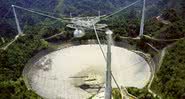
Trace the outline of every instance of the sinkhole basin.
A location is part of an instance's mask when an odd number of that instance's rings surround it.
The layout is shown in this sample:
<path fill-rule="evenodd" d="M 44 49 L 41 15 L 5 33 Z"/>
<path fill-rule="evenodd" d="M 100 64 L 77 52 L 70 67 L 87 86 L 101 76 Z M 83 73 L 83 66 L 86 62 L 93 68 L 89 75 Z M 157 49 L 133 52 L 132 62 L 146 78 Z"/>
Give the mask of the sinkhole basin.
<path fill-rule="evenodd" d="M 39 95 L 45 98 L 54 99 L 86 99 L 100 92 L 100 90 L 104 90 L 105 86 L 106 63 L 98 44 L 90 44 L 88 45 L 83 45 L 73 46 L 55 51 L 43 56 L 32 63 L 25 67 L 23 74 L 26 80 L 25 81 L 28 87 Z M 148 63 L 144 58 L 137 54 L 124 48 L 112 46 L 112 72 L 119 86 L 129 87 L 133 87 L 142 88 L 146 86 L 149 81 L 151 76 L 151 72 L 150 67 Z M 117 86 L 112 79 L 112 87 L 117 89 Z M 107 45 L 102 45 L 104 51 L 106 55 Z"/>

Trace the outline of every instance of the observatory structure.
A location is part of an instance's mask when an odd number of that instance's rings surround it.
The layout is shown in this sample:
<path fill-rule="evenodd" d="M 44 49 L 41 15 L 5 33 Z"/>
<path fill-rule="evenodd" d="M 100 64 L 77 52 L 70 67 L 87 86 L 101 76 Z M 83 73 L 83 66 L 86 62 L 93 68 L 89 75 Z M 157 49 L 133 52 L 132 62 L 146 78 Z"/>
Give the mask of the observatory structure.
<path fill-rule="evenodd" d="M 19 36 L 25 36 L 21 30 L 15 9 L 15 8 L 23 10 L 29 12 L 44 16 L 67 23 L 67 27 L 74 29 L 73 33 L 75 37 L 79 38 L 84 36 L 86 30 L 94 30 L 96 38 L 97 38 L 98 44 L 76 45 L 72 45 L 46 54 L 41 57 L 32 58 L 25 68 L 23 72 L 24 79 L 26 84 L 28 88 L 35 91 L 39 95 L 45 98 L 54 99 L 87 99 L 90 97 L 97 97 L 100 99 L 103 97 L 97 95 L 104 93 L 103 98 L 107 99 L 111 99 L 112 88 L 129 87 L 134 87 L 141 88 L 145 87 L 150 80 L 153 73 L 150 62 L 133 51 L 130 51 L 124 48 L 120 47 L 114 46 L 112 42 L 112 31 L 108 30 L 106 31 L 107 37 L 107 44 L 102 45 L 98 35 L 98 31 L 103 31 L 104 33 L 107 28 L 107 24 L 99 24 L 100 21 L 108 18 L 133 5 L 137 3 L 142 0 L 137 0 L 137 1 L 109 15 L 102 15 L 91 17 L 81 17 L 59 18 L 55 17 L 41 12 L 15 5 L 12 5 L 18 32 L 18 34 L 13 41 L 7 44 L 3 49 L 7 49 Z M 145 0 L 143 2 L 143 7 L 141 24 L 140 33 L 138 38 L 143 37 L 144 19 L 145 4 Z"/>

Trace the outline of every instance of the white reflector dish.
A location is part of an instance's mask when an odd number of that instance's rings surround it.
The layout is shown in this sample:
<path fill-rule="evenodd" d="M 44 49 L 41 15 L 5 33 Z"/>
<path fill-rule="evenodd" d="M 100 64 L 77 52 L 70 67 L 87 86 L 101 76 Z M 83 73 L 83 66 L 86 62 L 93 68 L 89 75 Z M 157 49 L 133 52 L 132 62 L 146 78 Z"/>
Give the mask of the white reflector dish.
<path fill-rule="evenodd" d="M 27 75 L 28 82 L 33 90 L 39 95 L 43 97 L 53 99 L 57 98 L 64 99 L 86 99 L 96 93 L 102 88 L 104 87 L 105 82 L 105 78 L 106 64 L 104 58 L 98 45 L 94 44 L 95 45 L 83 45 L 75 46 L 59 50 L 51 53 L 41 58 L 36 62 L 31 64 L 25 75 Z M 116 80 L 120 86 L 122 86 L 142 88 L 146 85 L 150 78 L 151 73 L 150 68 L 148 64 L 144 58 L 133 52 L 123 48 L 119 47 L 112 46 L 112 71 Z M 115 84 L 112 79 L 112 87 L 116 88 Z M 106 46 L 103 46 L 104 50 L 106 54 Z"/>

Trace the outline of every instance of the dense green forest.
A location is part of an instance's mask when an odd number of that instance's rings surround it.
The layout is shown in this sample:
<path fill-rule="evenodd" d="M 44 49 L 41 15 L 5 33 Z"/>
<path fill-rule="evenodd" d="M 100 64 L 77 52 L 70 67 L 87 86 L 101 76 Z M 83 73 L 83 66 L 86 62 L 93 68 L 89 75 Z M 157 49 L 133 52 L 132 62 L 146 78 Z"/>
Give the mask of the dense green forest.
<path fill-rule="evenodd" d="M 39 37 L 31 35 L 30 36 L 26 36 L 17 40 L 16 43 L 11 46 L 10 47 L 8 50 L 4 51 L 5 50 L 0 50 L 0 98 L 3 99 L 19 99 L 21 98 L 25 99 L 29 99 L 32 97 L 38 97 L 37 95 L 27 89 L 23 81 L 22 74 L 23 69 L 28 60 L 32 57 L 38 52 L 43 49 L 47 48 L 48 43 L 44 41 L 39 39 Z"/>
<path fill-rule="evenodd" d="M 164 99 L 184 99 L 185 97 L 185 68 L 184 70 L 185 62 L 185 43 L 185 39 L 183 40 L 181 40 L 174 44 L 173 46 L 169 47 L 166 54 L 160 70 L 157 73 L 154 81 L 152 85 L 152 89 L 159 95 Z"/>
<path fill-rule="evenodd" d="M 22 37 L 18 38 L 18 40 L 6 50 L 0 50 L 0 99 L 35 99 L 40 98 L 35 93 L 27 89 L 25 85 L 23 80 L 22 73 L 24 67 L 30 58 L 31 58 L 35 55 L 40 51 L 52 47 L 48 44 L 51 42 L 55 42 L 66 41 L 72 38 L 72 34 L 73 30 L 66 28 L 64 23 L 43 17 L 40 17 L 36 15 L 32 15 L 28 13 L 18 10 L 18 14 L 22 13 L 19 17 L 21 20 L 21 27 L 26 35 Z M 14 17 L 11 11 L 5 18 L 4 16 L 9 10 L 11 4 L 14 4 L 39 10 L 45 10 L 50 12 L 54 12 L 61 13 L 64 15 L 68 15 L 71 11 L 75 13 L 72 15 L 98 15 L 97 11 L 100 10 L 104 13 L 108 14 L 135 0 L 78 0 L 50 0 L 49 2 L 45 0 L 37 0 L 33 2 L 32 0 L 23 0 L 15 1 L 11 0 L 7 0 L 0 4 L 1 7 L 0 12 L 0 36 L 5 38 L 5 41 L 8 42 L 12 40 L 17 33 L 14 21 Z M 145 29 L 144 34 L 161 39 L 175 39 L 185 37 L 185 2 L 182 0 L 151 0 L 147 2 L 147 20 L 145 20 Z M 178 41 L 172 46 L 167 49 L 166 54 L 164 60 L 160 69 L 156 74 L 154 81 L 152 85 L 152 90 L 159 95 L 163 99 L 185 99 L 185 77 L 184 73 L 185 59 L 185 40 Z M 140 26 L 140 12 L 141 4 L 133 8 L 129 8 L 129 10 L 123 12 L 105 21 L 108 25 L 110 29 L 114 31 L 114 35 L 115 41 L 121 41 L 120 36 L 124 36 L 135 37 L 138 35 Z M 152 96 L 146 89 L 129 88 L 129 92 L 136 96 L 140 99 L 157 99 Z M 64 32 L 64 35 L 58 36 L 50 40 L 45 40 L 43 39 L 61 32 Z M 96 37 L 90 33 L 89 33 L 84 37 L 77 40 L 92 39 Z M 156 48 L 161 49 L 164 47 L 160 42 L 154 43 Z M 157 20 L 156 18 L 159 14 L 162 19 L 168 22 L 168 24 L 164 24 L 161 20 Z M 146 50 L 146 47 L 142 48 L 142 44 L 138 44 L 140 48 Z M 0 40 L 0 46 L 4 46 L 3 42 Z M 88 13 L 89 11 L 94 12 L 92 13 Z M 115 91 L 112 92 L 116 95 Z M 51 14 L 55 16 L 59 15 Z M 165 45 L 169 45 L 166 42 Z M 104 37 L 100 35 L 100 37 Z"/>

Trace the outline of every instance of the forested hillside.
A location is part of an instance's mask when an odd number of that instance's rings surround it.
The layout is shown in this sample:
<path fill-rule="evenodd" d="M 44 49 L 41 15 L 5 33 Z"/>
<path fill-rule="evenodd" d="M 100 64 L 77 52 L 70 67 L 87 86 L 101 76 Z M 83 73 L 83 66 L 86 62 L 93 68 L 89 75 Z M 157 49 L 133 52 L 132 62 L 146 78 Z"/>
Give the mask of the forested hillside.
<path fill-rule="evenodd" d="M 32 57 L 41 50 L 47 48 L 47 42 L 43 41 L 44 40 L 39 39 L 39 37 L 35 35 L 29 35 L 31 36 L 26 36 L 20 39 L 12 46 L 9 49 L 5 51 L 4 50 L 0 50 L 0 99 L 24 99 L 37 98 L 38 96 L 31 91 L 27 89 L 25 85 L 23 80 L 22 73 L 24 67 L 30 58 Z"/>
<path fill-rule="evenodd" d="M 33 9 L 38 11 L 47 12 L 47 14 L 53 15 L 57 17 L 58 17 L 64 16 L 69 17 L 71 12 L 72 16 L 98 15 L 98 11 L 101 11 L 101 15 L 105 14 L 109 14 L 122 8 L 138 0 L 46 0 L 17 0 L 19 1 L 11 0 L 3 0 L 5 1 L 1 3 L 0 8 L 0 27 L 0 35 L 4 37 L 8 37 L 15 36 L 16 32 L 16 27 L 11 5 L 16 5 L 30 9 Z M 183 0 L 179 0 L 174 2 L 174 0 L 146 0 L 146 14 L 147 20 L 162 14 L 165 9 L 171 9 L 171 8 L 175 9 L 177 13 L 183 13 L 185 8 L 185 4 L 184 4 Z M 32 13 L 28 12 L 18 9 L 16 9 L 20 23 L 21 23 L 21 28 L 24 28 L 25 25 L 33 25 L 40 22 L 45 20 L 47 18 L 45 17 L 41 17 Z M 142 2 L 138 2 L 135 6 L 121 12 L 127 14 L 131 13 L 129 17 L 133 17 L 134 19 L 134 14 L 137 13 L 137 17 L 140 17 L 141 13 Z"/>
<path fill-rule="evenodd" d="M 21 27 L 26 35 L 20 38 L 6 51 L 0 49 L 0 99 L 35 99 L 39 97 L 33 92 L 27 90 L 25 85 L 21 74 L 24 67 L 30 58 L 37 54 L 38 52 L 47 48 L 49 42 L 55 42 L 66 41 L 72 37 L 73 30 L 66 28 L 64 23 L 44 17 L 40 16 L 16 9 L 20 23 Z M 109 14 L 137 0 L 3 0 L 0 5 L 0 37 L 4 37 L 6 43 L 11 41 L 17 33 L 14 17 L 12 11 L 11 5 L 13 4 L 21 6 L 27 8 L 42 11 L 51 12 L 48 14 L 60 17 L 58 14 L 69 17 L 70 12 L 74 16 L 98 15 L 98 11 L 101 11 L 101 14 Z M 149 35 L 156 38 L 163 39 L 175 39 L 185 37 L 185 0 L 146 0 L 147 4 L 145 25 L 144 34 Z M 173 46 L 168 49 L 163 62 L 161 68 L 157 73 L 152 86 L 152 90 L 164 99 L 184 99 L 185 95 L 185 77 L 184 73 L 185 59 L 185 40 L 180 40 Z M 110 18 L 110 20 L 104 20 L 108 24 L 110 29 L 114 31 L 114 36 L 116 41 L 120 41 L 119 36 L 124 36 L 135 37 L 139 34 L 142 2 L 139 3 L 139 4 L 120 13 L 115 16 Z M 134 89 L 135 91 L 130 93 L 137 95 L 143 99 L 153 99 L 151 95 L 146 91 L 148 90 L 140 91 Z M 42 39 L 53 35 L 62 32 L 65 34 L 50 40 Z M 85 36 L 80 40 L 87 39 L 91 39 L 96 37 L 92 33 Z M 156 48 L 162 48 L 160 43 L 156 43 Z M 0 47 L 4 45 L 0 38 Z M 157 19 L 156 16 L 160 16 L 161 20 Z"/>
<path fill-rule="evenodd" d="M 169 48 L 168 49 L 163 62 L 161 68 L 157 73 L 155 79 L 153 83 L 152 88 L 154 91 L 156 93 L 162 97 L 162 99 L 184 99 L 185 97 L 185 68 L 184 70 L 185 62 L 185 39 L 180 41 L 179 41 L 171 47 Z"/>

